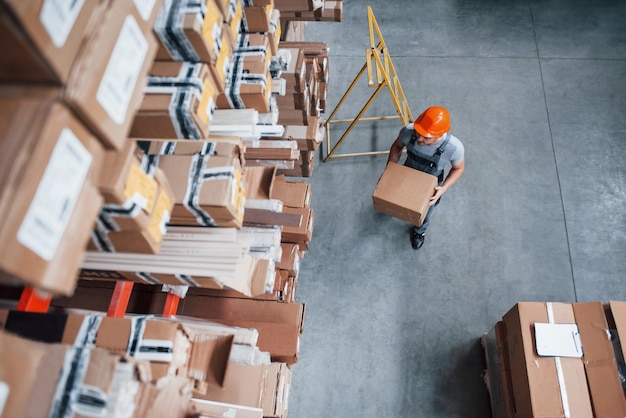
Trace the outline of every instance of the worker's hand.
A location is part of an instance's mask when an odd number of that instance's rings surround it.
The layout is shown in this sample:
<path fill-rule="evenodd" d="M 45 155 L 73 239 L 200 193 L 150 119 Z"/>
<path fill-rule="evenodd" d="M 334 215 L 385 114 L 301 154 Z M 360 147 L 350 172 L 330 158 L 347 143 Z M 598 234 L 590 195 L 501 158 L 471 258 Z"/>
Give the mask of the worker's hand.
<path fill-rule="evenodd" d="M 435 193 L 430 199 L 429 203 L 429 207 L 434 205 L 445 192 L 445 190 L 440 186 L 436 186 L 435 189 Z"/>

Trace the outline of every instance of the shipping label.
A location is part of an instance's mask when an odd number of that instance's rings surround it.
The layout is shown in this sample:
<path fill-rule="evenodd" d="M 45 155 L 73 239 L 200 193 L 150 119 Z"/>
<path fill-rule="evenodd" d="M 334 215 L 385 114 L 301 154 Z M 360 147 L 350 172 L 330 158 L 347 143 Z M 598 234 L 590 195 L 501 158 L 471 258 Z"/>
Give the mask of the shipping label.
<path fill-rule="evenodd" d="M 156 0 L 133 0 L 135 6 L 139 13 L 139 14 L 144 21 L 148 20 L 155 6 Z"/>
<path fill-rule="evenodd" d="M 92 161 L 92 156 L 70 129 L 66 127 L 61 133 L 35 194 L 17 234 L 18 241 L 45 260 L 49 261 L 53 258 L 61 239 L 68 224 Z"/>
<path fill-rule="evenodd" d="M 61 48 L 65 43 L 69 34 L 84 3 L 84 0 L 75 0 L 71 1 L 63 0 L 44 0 L 39 17 L 41 22 L 51 39 L 53 43 L 57 48 Z"/>
<path fill-rule="evenodd" d="M 120 125 L 124 122 L 131 99 L 143 64 L 148 50 L 148 42 L 133 16 L 127 16 L 122 27 L 98 89 L 96 96 L 97 100 L 114 122 Z"/>

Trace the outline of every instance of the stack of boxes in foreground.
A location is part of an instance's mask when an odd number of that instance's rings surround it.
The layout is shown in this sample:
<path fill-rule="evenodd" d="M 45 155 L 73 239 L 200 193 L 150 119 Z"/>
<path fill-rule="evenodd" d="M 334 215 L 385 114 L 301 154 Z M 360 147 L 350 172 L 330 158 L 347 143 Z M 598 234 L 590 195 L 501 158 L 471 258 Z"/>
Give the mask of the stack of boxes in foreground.
<path fill-rule="evenodd" d="M 313 236 L 312 190 L 304 178 L 312 176 L 316 151 L 321 143 L 329 73 L 328 48 L 324 43 L 303 40 L 303 21 L 341 21 L 342 2 L 314 0 L 105 0 L 62 2 L 47 0 L 0 0 L 0 110 L 0 216 L 0 281 L 5 289 L 30 289 L 53 300 L 47 314 L 8 308 L 0 311 L 0 390 L 7 393 L 0 416 L 93 416 L 166 417 L 205 416 L 286 417 L 292 367 L 297 361 L 306 304 L 296 301 L 298 271 Z M 116 282 L 136 282 L 125 318 L 105 315 Z M 168 292 L 181 297 L 175 317 L 163 317 L 153 301 L 165 298 Z"/>
<path fill-rule="evenodd" d="M 490 396 L 493 416 L 506 418 L 521 417 L 626 417 L 626 366 L 624 362 L 626 331 L 626 302 L 611 301 L 607 303 L 597 302 L 575 303 L 539 302 L 519 302 L 506 313 L 482 339 L 487 367 L 485 377 Z"/>

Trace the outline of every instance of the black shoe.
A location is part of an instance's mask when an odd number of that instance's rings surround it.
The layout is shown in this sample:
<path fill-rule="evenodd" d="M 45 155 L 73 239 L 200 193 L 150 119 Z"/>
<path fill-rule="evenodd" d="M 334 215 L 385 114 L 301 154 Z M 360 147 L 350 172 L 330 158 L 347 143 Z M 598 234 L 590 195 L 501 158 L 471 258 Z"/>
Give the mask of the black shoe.
<path fill-rule="evenodd" d="M 425 233 L 417 233 L 415 230 L 411 229 L 410 232 L 410 237 L 411 245 L 414 250 L 421 248 L 424 242 L 425 237 Z"/>

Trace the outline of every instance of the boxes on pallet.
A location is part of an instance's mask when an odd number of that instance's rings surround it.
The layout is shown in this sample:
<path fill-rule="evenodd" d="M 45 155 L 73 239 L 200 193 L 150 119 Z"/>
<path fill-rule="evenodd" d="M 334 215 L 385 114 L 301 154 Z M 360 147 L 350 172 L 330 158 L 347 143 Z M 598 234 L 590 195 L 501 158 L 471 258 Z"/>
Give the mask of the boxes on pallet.
<path fill-rule="evenodd" d="M 0 281 L 14 283 L 26 283 L 54 293 L 71 294 L 74 288 L 80 260 L 101 204 L 103 200 L 94 184 L 94 177 L 102 158 L 102 146 L 86 128 L 77 120 L 66 106 L 57 100 L 45 100 L 41 98 L 6 98 L 0 99 L 0 106 L 3 122 L 0 126 L 0 165 L 5 169 L 0 176 L 0 214 L 4 221 L 0 227 Z"/>
<path fill-rule="evenodd" d="M 429 208 L 429 202 L 435 191 L 437 184 L 437 177 L 396 163 L 390 162 L 386 167 L 376 186 L 372 196 L 374 209 L 387 215 L 400 219 L 417 226 L 422 225 Z"/>
<path fill-rule="evenodd" d="M 620 377 L 620 368 L 616 357 L 622 356 L 624 350 L 615 343 L 622 327 L 626 321 L 626 303 L 612 301 L 606 305 L 599 302 L 575 303 L 540 302 L 519 302 L 509 310 L 484 339 L 486 346 L 489 388 L 494 416 L 501 417 L 525 416 L 532 417 L 603 417 L 624 416 L 626 412 L 626 400 Z M 548 342 L 538 331 L 541 327 L 550 327 Z M 566 326 L 571 330 L 559 337 L 557 331 L 558 326 Z M 576 353 L 564 351 L 564 347 L 575 348 Z M 544 352 L 549 346 L 550 352 Z"/>

